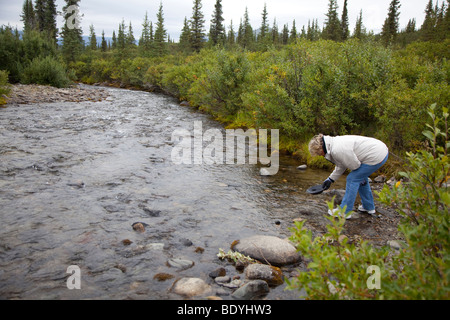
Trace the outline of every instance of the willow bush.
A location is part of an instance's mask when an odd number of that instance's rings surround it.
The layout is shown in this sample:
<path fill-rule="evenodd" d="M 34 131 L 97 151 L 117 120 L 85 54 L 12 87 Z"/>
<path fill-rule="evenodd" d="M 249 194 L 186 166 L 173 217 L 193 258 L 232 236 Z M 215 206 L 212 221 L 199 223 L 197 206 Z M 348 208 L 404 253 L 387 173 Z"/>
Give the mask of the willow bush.
<path fill-rule="evenodd" d="M 411 150 L 419 146 L 424 139 L 420 132 L 426 121 L 426 107 L 434 103 L 441 107 L 448 105 L 450 98 L 449 82 L 450 74 L 450 64 L 442 55 L 424 54 L 427 46 L 422 44 L 395 51 L 374 42 L 352 39 L 344 42 L 303 40 L 280 48 L 270 48 L 263 52 L 252 52 L 241 49 L 208 48 L 189 55 L 175 54 L 162 57 L 148 57 L 130 56 L 119 60 L 116 54 L 94 53 L 71 66 L 80 80 L 87 79 L 91 82 L 107 81 L 145 88 L 156 87 L 210 113 L 231 127 L 279 129 L 282 137 L 282 149 L 289 145 L 290 151 L 303 153 L 301 145 L 319 132 L 332 135 L 357 134 L 372 136 L 385 141 L 391 149 L 399 151 Z M 437 46 L 430 44 L 430 51 Z"/>

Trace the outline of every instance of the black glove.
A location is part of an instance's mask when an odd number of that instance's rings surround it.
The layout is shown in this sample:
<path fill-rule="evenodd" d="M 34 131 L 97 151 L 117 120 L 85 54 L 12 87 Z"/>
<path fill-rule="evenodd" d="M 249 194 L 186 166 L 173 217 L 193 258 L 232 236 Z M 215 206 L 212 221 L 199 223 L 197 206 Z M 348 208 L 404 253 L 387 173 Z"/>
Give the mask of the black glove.
<path fill-rule="evenodd" d="M 322 186 L 323 190 L 328 190 L 331 186 L 332 182 L 333 184 L 334 182 L 335 181 L 330 178 L 328 178 L 323 182 Z"/>

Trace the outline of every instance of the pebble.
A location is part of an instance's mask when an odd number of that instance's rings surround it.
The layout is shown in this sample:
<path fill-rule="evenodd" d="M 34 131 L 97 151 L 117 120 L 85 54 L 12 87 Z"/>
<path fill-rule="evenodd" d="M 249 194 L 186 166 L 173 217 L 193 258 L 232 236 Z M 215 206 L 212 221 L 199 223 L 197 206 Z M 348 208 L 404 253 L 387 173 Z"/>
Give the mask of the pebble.
<path fill-rule="evenodd" d="M 226 270 L 222 267 L 219 268 L 209 273 L 209 276 L 212 278 L 222 277 L 226 275 Z"/>
<path fill-rule="evenodd" d="M 307 169 L 307 165 L 305 164 L 303 165 L 301 165 L 296 168 L 299 170 L 306 170 Z"/>
<path fill-rule="evenodd" d="M 215 282 L 219 284 L 227 283 L 231 282 L 231 278 L 228 276 L 220 276 L 222 277 L 217 277 L 215 278 Z"/>
<path fill-rule="evenodd" d="M 137 231 L 137 232 L 141 233 L 145 232 L 145 228 L 143 223 L 137 222 L 139 223 L 134 223 L 132 226 L 133 230 Z"/>
<path fill-rule="evenodd" d="M 170 267 L 172 267 L 181 270 L 185 270 L 190 268 L 195 264 L 194 262 L 190 260 L 180 259 L 170 259 L 167 261 L 167 265 Z"/>

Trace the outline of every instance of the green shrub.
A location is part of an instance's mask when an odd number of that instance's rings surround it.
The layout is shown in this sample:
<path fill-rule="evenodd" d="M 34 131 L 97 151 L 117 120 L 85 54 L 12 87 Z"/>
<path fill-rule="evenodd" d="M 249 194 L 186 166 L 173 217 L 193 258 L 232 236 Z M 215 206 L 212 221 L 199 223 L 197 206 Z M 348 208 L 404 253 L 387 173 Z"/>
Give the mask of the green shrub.
<path fill-rule="evenodd" d="M 44 58 L 36 58 L 25 68 L 23 72 L 21 81 L 25 84 L 32 84 L 49 85 L 60 88 L 69 86 L 71 82 L 68 76 L 65 68 L 62 63 L 55 59 L 49 56 Z"/>
<path fill-rule="evenodd" d="M 8 71 L 2 70 L 0 70 L 0 105 L 6 104 L 6 99 L 3 98 L 3 95 L 7 95 L 6 96 L 10 93 L 10 85 L 8 81 Z"/>
<path fill-rule="evenodd" d="M 391 253 L 388 247 L 375 248 L 365 241 L 351 245 L 342 234 L 344 228 L 345 218 L 336 219 L 329 216 L 328 234 L 313 238 L 311 231 L 304 228 L 304 221 L 297 222 L 291 238 L 308 263 L 308 270 L 300 272 L 299 276 L 287 284 L 290 289 L 304 289 L 307 299 L 450 299 L 450 217 L 449 213 L 450 201 L 448 186 L 450 163 L 448 156 L 450 145 L 448 134 L 448 109 L 443 108 L 442 117 L 437 116 L 433 105 L 429 110 L 432 122 L 424 133 L 430 144 L 430 149 L 408 154 L 408 171 L 401 174 L 406 178 L 406 182 L 398 183 L 392 188 L 385 186 L 379 195 L 382 202 L 395 207 L 404 218 L 397 228 L 407 243 L 396 253 Z M 373 285 L 371 271 L 374 267 L 378 269 L 378 285 Z"/>

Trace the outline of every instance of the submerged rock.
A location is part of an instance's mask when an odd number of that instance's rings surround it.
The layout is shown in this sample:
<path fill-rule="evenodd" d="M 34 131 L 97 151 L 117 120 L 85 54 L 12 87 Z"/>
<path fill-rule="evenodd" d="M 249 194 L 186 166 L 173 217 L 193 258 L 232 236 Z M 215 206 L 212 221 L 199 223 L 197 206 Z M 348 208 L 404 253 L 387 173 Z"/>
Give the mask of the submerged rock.
<path fill-rule="evenodd" d="M 199 278 L 182 278 L 175 283 L 172 289 L 174 293 L 187 297 L 191 297 L 200 295 L 205 294 L 211 291 L 211 287 L 203 280 Z"/>
<path fill-rule="evenodd" d="M 181 270 L 185 270 L 191 268 L 194 264 L 194 262 L 190 260 L 180 259 L 170 259 L 167 261 L 167 265 L 170 267 L 172 267 Z"/>
<path fill-rule="evenodd" d="M 251 264 L 246 268 L 245 272 L 247 279 L 254 280 L 262 280 L 266 281 L 270 285 L 275 286 L 279 285 L 283 283 L 283 274 L 280 268 L 262 264 Z"/>
<path fill-rule="evenodd" d="M 260 261 L 279 266 L 283 265 L 296 263 L 300 260 L 300 256 L 294 246 L 287 241 L 273 236 L 266 236 L 259 235 L 241 239 L 232 249 L 252 258 Z"/>
<path fill-rule="evenodd" d="M 249 300 L 262 296 L 266 294 L 270 291 L 269 287 L 266 281 L 262 280 L 254 280 L 247 283 L 235 291 L 232 295 L 233 298 L 243 300 Z"/>

